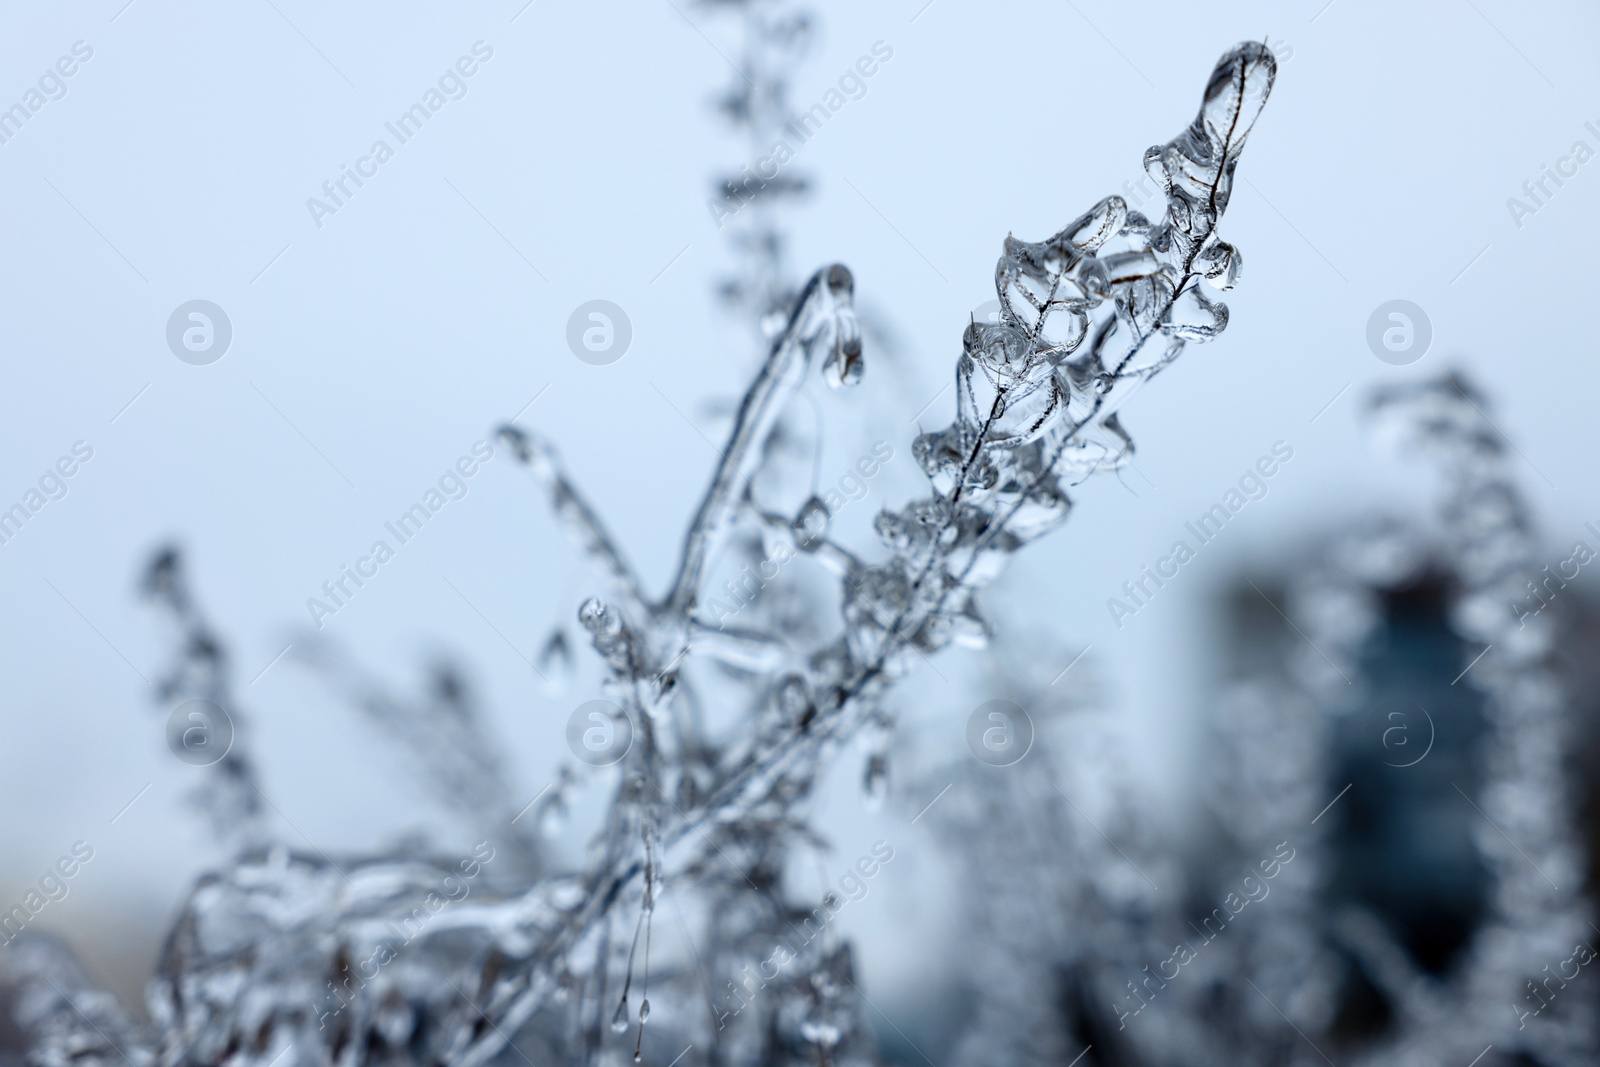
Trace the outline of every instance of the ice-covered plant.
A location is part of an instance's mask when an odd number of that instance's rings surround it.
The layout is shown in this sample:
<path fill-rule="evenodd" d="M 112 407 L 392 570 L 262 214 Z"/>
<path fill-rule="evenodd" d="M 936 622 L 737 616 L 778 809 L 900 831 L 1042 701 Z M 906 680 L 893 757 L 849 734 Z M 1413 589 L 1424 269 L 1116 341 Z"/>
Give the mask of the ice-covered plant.
<path fill-rule="evenodd" d="M 502 980 L 491 999 L 506 1004 L 496 1021 L 514 1029 L 544 1004 L 574 949 L 637 883 L 640 907 L 648 918 L 663 872 L 699 869 L 718 853 L 747 856 L 739 842 L 756 827 L 786 827 L 832 751 L 866 722 L 882 715 L 881 697 L 916 661 L 956 640 L 982 644 L 987 632 L 974 598 L 1016 550 L 1062 523 L 1069 507 L 1067 484 L 1118 462 L 1130 444 L 1119 428 L 1116 409 L 1126 391 L 1173 361 L 1188 342 L 1210 340 L 1227 324 L 1226 308 L 1203 295 L 1201 282 L 1228 289 L 1239 277 L 1239 254 L 1215 232 L 1229 199 L 1241 149 L 1270 91 L 1275 63 L 1265 46 L 1247 42 L 1224 56 L 1211 75 L 1198 116 L 1177 138 L 1146 153 L 1146 163 L 1166 192 L 1166 213 L 1152 222 L 1111 196 L 1052 238 L 1033 244 L 1008 237 L 995 274 L 1002 320 L 968 325 L 957 365 L 957 412 L 950 428 L 918 438 L 913 451 L 932 484 L 930 495 L 876 520 L 888 557 L 872 564 L 831 539 L 815 499 L 798 502 L 787 522 L 751 507 L 749 486 L 762 464 L 764 446 L 785 406 L 815 367 L 832 386 L 855 384 L 865 366 L 852 306 L 853 277 L 838 264 L 812 275 L 742 403 L 722 457 L 688 531 L 677 573 L 665 594 L 652 600 L 542 439 L 508 428 L 506 440 L 545 480 L 557 505 L 612 584 L 611 600 L 590 599 L 579 613 L 610 673 L 607 689 L 637 730 L 588 891 L 559 938 Z M 777 634 L 709 626 L 698 611 L 711 558 L 740 524 L 751 522 L 838 573 L 843 582 L 843 633 L 802 658 Z M 688 679 L 703 656 L 745 671 L 746 727 L 714 739 L 694 732 Z M 1084 431 L 1097 424 L 1124 439 L 1121 452 L 1089 442 Z M 498 1048 L 504 1035 L 486 1034 L 473 1048 L 481 1055 Z M 828 1051 L 832 1029 L 800 1027 Z"/>
<path fill-rule="evenodd" d="M 1007 238 L 995 273 L 1000 319 L 967 326 L 956 365 L 956 412 L 948 428 L 916 438 L 911 451 L 930 481 L 927 495 L 877 517 L 878 556 L 838 542 L 819 499 L 769 500 L 754 492 L 784 413 L 813 374 L 837 388 L 860 382 L 865 366 L 851 271 L 838 264 L 818 270 L 786 301 L 782 279 L 748 280 L 756 314 L 779 302 L 765 357 L 743 398 L 666 590 L 653 596 L 542 436 L 508 425 L 499 438 L 536 476 L 609 587 L 577 612 L 606 671 L 605 692 L 631 742 L 617 766 L 615 790 L 581 871 L 545 870 L 533 842 L 514 875 L 489 841 L 462 858 L 420 852 L 350 859 L 300 853 L 253 831 L 234 865 L 201 880 L 170 937 L 150 996 L 159 1064 L 270 1064 L 292 1049 L 296 1064 L 594 1062 L 622 1055 L 714 1063 L 865 1063 L 875 1058 L 849 948 L 828 925 L 838 898 L 800 904 L 791 890 L 794 846 L 812 839 L 802 813 L 831 757 L 866 727 L 887 728 L 886 696 L 898 678 L 951 643 L 982 644 L 989 634 L 976 597 L 1017 551 L 1065 521 L 1072 484 L 1123 461 L 1133 445 L 1118 421 L 1121 402 L 1192 343 L 1212 340 L 1227 324 L 1227 309 L 1204 290 L 1230 288 L 1240 276 L 1240 254 L 1217 234 L 1242 149 L 1272 86 L 1276 61 L 1264 45 L 1246 42 L 1223 56 L 1211 74 L 1195 121 L 1144 159 L 1165 194 L 1161 217 L 1148 219 L 1114 195 L 1040 243 Z M 752 619 L 709 619 L 705 607 L 723 551 L 738 537 L 813 560 L 838 578 L 843 625 L 793 632 Z M 486 823 L 508 810 L 458 693 L 405 702 L 336 668 L 363 704 L 387 722 L 420 724 L 463 749 L 439 782 L 480 796 Z M 167 597 L 191 635 L 184 676 L 208 700 L 227 703 L 216 648 L 167 566 Z M 254 818 L 246 748 L 214 770 Z M 652 938 L 663 906 L 692 933 L 676 952 Z M 753 84 L 741 108 L 772 110 L 773 87 Z M 882 789 L 887 752 L 868 761 L 868 788 Z M 54 1064 L 71 1056 L 49 1035 L 36 1058 Z"/>

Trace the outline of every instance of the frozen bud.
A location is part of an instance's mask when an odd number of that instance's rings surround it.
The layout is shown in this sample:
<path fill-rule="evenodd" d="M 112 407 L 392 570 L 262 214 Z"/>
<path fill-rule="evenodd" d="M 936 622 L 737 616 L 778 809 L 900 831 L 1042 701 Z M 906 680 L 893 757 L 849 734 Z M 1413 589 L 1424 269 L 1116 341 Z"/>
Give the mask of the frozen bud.
<path fill-rule="evenodd" d="M 815 338 L 826 345 L 828 353 L 821 368 L 824 381 L 832 388 L 855 385 L 861 380 L 864 369 L 860 328 L 853 306 L 853 278 L 846 266 L 835 264 L 824 272 L 822 282 L 826 297 L 821 306 L 821 320 L 805 330 L 803 335 L 808 342 Z"/>
<path fill-rule="evenodd" d="M 620 614 L 600 597 L 591 597 L 580 606 L 578 617 L 581 625 L 596 637 L 605 637 L 614 636 L 620 632 L 622 625 Z"/>
<path fill-rule="evenodd" d="M 963 344 L 966 354 L 984 368 L 997 374 L 1012 375 L 1020 373 L 1026 365 L 1032 353 L 1032 346 L 1023 330 L 1007 324 L 994 324 L 971 321 L 963 335 Z"/>

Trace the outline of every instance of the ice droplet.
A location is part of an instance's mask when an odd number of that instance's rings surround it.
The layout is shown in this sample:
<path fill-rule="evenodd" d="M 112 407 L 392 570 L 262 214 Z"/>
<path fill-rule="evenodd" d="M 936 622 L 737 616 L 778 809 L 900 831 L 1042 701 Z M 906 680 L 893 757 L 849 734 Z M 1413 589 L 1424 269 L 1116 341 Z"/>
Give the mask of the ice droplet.
<path fill-rule="evenodd" d="M 824 281 L 827 297 L 825 304 L 826 325 L 820 330 L 829 351 L 822 368 L 822 378 L 832 389 L 856 385 L 863 377 L 864 365 L 860 327 L 852 305 L 853 278 L 848 269 L 836 263 L 827 270 Z"/>
<path fill-rule="evenodd" d="M 1196 265 L 1211 286 L 1220 291 L 1231 290 L 1242 277 L 1242 257 L 1236 248 L 1224 241 L 1214 239 L 1196 257 Z"/>
<path fill-rule="evenodd" d="M 619 614 L 600 597 L 591 597 L 580 606 L 578 617 L 581 624 L 591 633 L 597 636 L 613 636 L 621 630 L 621 619 Z"/>
<path fill-rule="evenodd" d="M 620 1034 L 627 1031 L 629 1024 L 629 1012 L 627 1000 L 625 996 L 619 1003 L 612 1017 L 610 1025 L 613 1032 Z"/>
<path fill-rule="evenodd" d="M 799 547 L 804 551 L 815 551 L 821 540 L 826 534 L 830 525 L 831 513 L 825 503 L 818 497 L 812 496 L 802 506 L 793 523 L 793 528 Z"/>
<path fill-rule="evenodd" d="M 643 1024 L 648 1020 L 650 1013 L 650 1003 L 647 997 L 641 1001 L 638 1018 L 640 1023 Z"/>
<path fill-rule="evenodd" d="M 967 432 L 958 424 L 945 430 L 921 434 L 913 441 L 913 456 L 932 483 L 935 491 L 941 495 L 948 495 L 954 488 L 966 457 L 971 451 L 977 434 Z"/>
<path fill-rule="evenodd" d="M 975 321 L 968 324 L 963 337 L 963 345 L 967 355 L 986 368 L 998 374 L 1015 374 L 1023 368 L 1032 353 L 1028 338 L 1023 329 L 1007 324 L 979 323 Z"/>
<path fill-rule="evenodd" d="M 866 805 L 871 810 L 877 810 L 881 807 L 887 795 L 889 786 L 888 757 L 886 752 L 878 751 L 869 756 L 863 775 L 863 789 Z"/>

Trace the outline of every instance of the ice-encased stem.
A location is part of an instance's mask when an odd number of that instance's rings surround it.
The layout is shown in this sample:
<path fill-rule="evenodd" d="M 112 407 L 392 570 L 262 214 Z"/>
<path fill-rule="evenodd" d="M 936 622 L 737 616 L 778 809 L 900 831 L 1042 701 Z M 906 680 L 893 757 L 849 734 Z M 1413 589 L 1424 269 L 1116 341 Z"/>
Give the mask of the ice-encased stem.
<path fill-rule="evenodd" d="M 685 618 L 694 608 L 707 564 L 716 546 L 723 542 L 764 459 L 764 446 L 789 402 L 802 386 L 822 343 L 830 346 L 829 364 L 852 364 L 859 361 L 860 342 L 852 308 L 853 278 L 846 267 L 835 265 L 814 274 L 801 293 L 786 328 L 774 342 L 768 357 L 741 403 L 735 423 L 709 486 L 689 527 L 675 579 L 660 607 L 667 614 Z"/>
<path fill-rule="evenodd" d="M 1159 277 L 1080 270 L 1107 237 L 1097 231 L 1061 248 L 1063 277 L 1052 281 L 1037 322 L 1027 325 L 1027 344 L 1038 346 L 1046 318 L 1057 309 L 1062 279 L 1070 268 L 1091 290 L 1082 296 L 1088 308 L 1108 297 L 1130 336 L 1127 349 L 1079 389 L 1080 416 L 1068 416 L 1065 402 L 1045 413 L 1060 422 L 1045 445 L 1044 462 L 1029 471 L 1017 499 L 967 499 L 968 480 L 989 447 L 1021 452 L 1036 433 L 989 435 L 1011 403 L 1010 382 L 1026 382 L 1044 364 L 1037 348 L 1004 379 L 966 449 L 927 557 L 894 561 L 910 569 L 910 596 L 867 657 L 855 658 L 843 637 L 816 659 L 848 665 L 841 675 L 815 678 L 816 713 L 806 726 L 730 769 L 696 807 L 674 810 L 658 831 L 664 854 L 688 843 L 695 856 L 716 844 L 710 835 L 737 822 L 794 783 L 813 778 L 826 756 L 858 728 L 896 673 L 890 664 L 954 598 L 971 596 L 980 551 L 1007 534 L 1006 526 L 1039 488 L 1057 477 L 1057 464 L 1084 427 L 1103 415 L 1121 381 L 1146 377 L 1175 357 L 1185 338 L 1170 321 L 1178 299 L 1188 293 L 1226 203 L 1239 149 L 1272 80 L 1273 58 L 1265 47 L 1248 43 L 1225 56 L 1212 74 L 1199 117 L 1180 137 L 1155 151 L 1168 193 L 1167 214 L 1151 233 L 1129 226 L 1124 204 L 1113 228 L 1162 256 Z M 837 266 L 813 276 L 742 403 L 725 451 L 687 533 L 677 573 L 652 622 L 685 632 L 710 560 L 749 501 L 748 488 L 763 462 L 763 447 L 812 363 L 818 340 L 828 343 L 841 380 L 850 380 L 846 366 L 860 354 L 849 306 L 849 272 Z M 503 1031 L 513 1032 L 539 1010 L 555 983 L 550 973 L 643 872 L 643 862 L 612 847 L 589 880 L 589 892 L 565 925 L 496 997 L 503 1006 L 495 1030 L 480 1037 L 459 1060 L 463 1067 L 479 1067 L 501 1048 Z M 959 508 L 980 508 L 990 520 L 974 537 L 977 548 L 951 574 L 946 567 L 952 546 L 941 543 Z M 1169 352 L 1152 367 L 1131 371 L 1134 358 L 1153 336 L 1170 335 Z M 1224 323 L 1211 304 L 1199 303 L 1219 320 L 1195 339 L 1209 339 Z M 939 588 L 925 598 L 920 592 L 935 575 L 943 576 Z M 1069 351 L 1090 332 L 1086 328 L 1070 346 L 1052 345 L 1051 355 Z M 1019 400 L 1036 386 L 1017 387 Z M 1254 84 L 1260 99 L 1248 99 Z"/>

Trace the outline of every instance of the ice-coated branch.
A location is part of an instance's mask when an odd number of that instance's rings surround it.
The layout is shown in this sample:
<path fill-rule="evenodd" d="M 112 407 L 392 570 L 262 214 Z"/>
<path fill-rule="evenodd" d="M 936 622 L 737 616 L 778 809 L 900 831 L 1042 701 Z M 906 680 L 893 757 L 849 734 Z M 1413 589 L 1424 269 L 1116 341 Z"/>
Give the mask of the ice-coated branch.
<path fill-rule="evenodd" d="M 684 616 L 693 610 L 709 557 L 727 535 L 763 459 L 763 448 L 787 405 L 800 389 L 819 352 L 827 352 L 822 368 L 825 379 L 831 386 L 853 385 L 860 380 L 863 369 L 860 334 L 853 307 L 853 279 L 847 268 L 836 264 L 814 274 L 801 293 L 785 329 L 772 344 L 770 355 L 743 399 L 720 462 L 687 533 L 677 574 L 661 607 L 670 614 Z"/>
<path fill-rule="evenodd" d="M 1154 224 L 1113 195 L 1053 237 L 1035 244 L 1008 237 L 995 273 L 1002 321 L 968 325 L 957 367 L 957 419 L 947 430 L 919 436 L 912 451 L 932 484 L 933 496 L 879 517 L 876 530 L 895 558 L 847 580 L 846 615 L 851 654 L 863 671 L 906 664 L 906 647 L 927 653 L 959 637 L 982 638 L 970 595 L 994 578 L 1012 552 L 1063 522 L 1070 506 L 1061 477 L 1100 469 L 1105 448 L 1083 442 L 1082 430 L 1094 423 L 1131 450 L 1131 441 L 1116 417 L 1125 384 L 1147 378 L 1175 359 L 1187 342 L 1212 340 L 1226 326 L 1227 308 L 1204 297 L 1192 283 L 1201 276 L 1218 289 L 1230 288 L 1239 278 L 1239 254 L 1216 236 L 1216 225 L 1226 208 L 1239 155 L 1271 88 L 1276 63 L 1266 46 L 1246 42 L 1223 57 L 1212 72 L 1198 117 L 1179 137 L 1146 153 L 1146 163 L 1167 193 L 1166 213 Z M 1162 355 L 1141 365 L 1136 360 L 1154 337 L 1165 342 Z"/>
<path fill-rule="evenodd" d="M 747 500 L 750 484 L 763 462 L 765 445 L 820 354 L 823 377 L 834 388 L 859 382 L 863 368 L 860 334 L 852 303 L 853 280 L 847 268 L 835 265 L 817 272 L 805 286 L 782 333 L 773 341 L 768 358 L 742 400 L 722 456 L 688 530 L 677 575 L 661 603 L 648 608 L 639 582 L 597 514 L 567 477 L 552 444 L 510 424 L 500 427 L 499 437 L 546 485 L 556 510 L 581 545 L 611 581 L 625 617 L 638 625 L 653 614 L 666 614 L 682 624 L 689 622 L 709 558 L 725 539 Z"/>
<path fill-rule="evenodd" d="M 913 452 L 931 482 L 932 495 L 877 518 L 876 531 L 891 553 L 883 563 L 865 564 L 843 549 L 829 557 L 844 568 L 844 633 L 811 657 L 805 673 L 765 682 L 789 711 L 775 734 L 751 744 L 688 804 L 654 805 L 649 816 L 668 874 L 698 870 L 753 823 L 774 819 L 809 789 L 832 753 L 876 714 L 881 695 L 914 660 L 957 640 L 981 644 L 987 633 L 972 596 L 997 575 L 1013 552 L 1062 523 L 1070 505 L 1061 479 L 1105 466 L 1106 446 L 1081 441 L 1091 423 L 1127 450 L 1132 445 L 1116 416 L 1126 385 L 1149 377 L 1177 357 L 1186 343 L 1211 340 L 1227 325 L 1226 308 L 1198 293 L 1197 279 L 1227 289 L 1239 278 L 1239 254 L 1216 236 L 1240 152 L 1271 87 L 1275 64 L 1268 48 L 1246 43 L 1224 56 L 1211 76 L 1198 117 L 1178 138 L 1146 154 L 1167 193 L 1166 213 L 1154 224 L 1112 196 L 1049 240 L 1034 244 L 1008 238 L 996 274 L 1002 321 L 968 326 L 957 368 L 957 413 L 950 429 L 918 438 Z M 687 535 L 679 571 L 658 612 L 668 622 L 690 618 L 710 557 L 742 518 L 771 527 L 775 518 L 749 506 L 748 482 L 760 467 L 762 446 L 821 347 L 829 351 L 825 372 L 834 385 L 859 377 L 860 353 L 848 271 L 834 266 L 812 277 L 741 406 L 731 439 Z M 572 948 L 605 924 L 608 912 L 646 868 L 641 859 L 615 847 L 621 836 L 611 828 L 603 863 L 587 879 L 591 889 L 566 930 L 506 981 L 495 1031 L 477 1038 L 457 1067 L 477 1067 L 503 1047 L 503 1036 L 544 1008 Z M 638 638 L 618 622 L 591 630 L 623 684 L 645 665 Z M 1138 358 L 1153 338 L 1163 343 L 1161 354 L 1140 364 Z M 632 774 L 662 770 L 639 759 Z M 599 636 L 626 648 L 612 656 Z M 614 805 L 613 818 L 633 818 Z"/>
<path fill-rule="evenodd" d="M 1264 45 L 1244 44 L 1221 58 L 1191 126 L 1145 157 L 1167 197 L 1154 222 L 1111 196 L 1045 242 L 1005 241 L 995 275 L 1001 320 L 967 327 L 956 362 L 956 414 L 949 428 L 917 438 L 912 452 L 930 482 L 927 495 L 876 516 L 879 553 L 835 540 L 823 502 L 809 499 L 790 520 L 754 497 L 787 409 L 813 372 L 835 387 L 857 383 L 864 369 L 852 274 L 839 264 L 818 270 L 797 292 L 779 275 L 777 233 L 763 213 L 773 192 L 795 189 L 791 176 L 751 192 L 753 265 L 740 294 L 760 321 L 764 350 L 661 599 L 654 599 L 546 441 L 509 425 L 499 435 L 549 492 L 555 511 L 610 585 L 578 610 L 632 744 L 614 761 L 615 788 L 579 873 L 517 871 L 486 842 L 469 856 L 326 857 L 260 849 L 198 884 L 169 939 L 152 1002 L 162 1067 L 266 1067 L 291 1046 L 297 1061 L 321 1067 L 415 1064 L 488 1067 L 513 1043 L 528 1062 L 602 1062 L 613 1052 L 608 1035 L 639 1027 L 627 1045 L 664 1063 L 691 1045 L 711 1064 L 858 1064 L 874 1060 L 848 942 L 812 933 L 831 908 L 793 899 L 794 846 L 816 842 L 803 816 L 831 762 L 858 736 L 890 727 L 885 694 L 910 667 L 952 643 L 983 644 L 990 632 L 975 598 L 1019 550 L 1065 521 L 1075 481 L 1120 463 L 1133 448 L 1118 409 L 1140 383 L 1227 324 L 1227 308 L 1202 294 L 1199 281 L 1226 290 L 1239 278 L 1239 254 L 1216 236 L 1241 150 L 1272 85 L 1275 61 Z M 447 681 L 422 700 L 400 698 L 352 668 L 332 662 L 329 676 L 416 752 L 449 800 L 492 823 L 511 822 L 505 777 L 462 689 Z M 727 108 L 757 140 L 783 118 L 783 65 L 806 39 L 807 19 L 767 0 L 726 0 L 744 13 L 754 44 Z M 223 656 L 182 585 L 174 556 L 153 566 L 149 585 L 180 623 L 187 649 L 165 695 L 195 694 L 228 706 Z M 720 561 L 753 545 L 768 550 L 757 578 L 778 585 L 737 620 L 705 618 L 699 607 Z M 792 626 L 768 603 L 815 574 L 815 562 L 841 583 L 843 626 Z M 661 894 L 708 939 L 693 963 L 652 960 L 652 939 Z M 769 960 L 780 937 L 788 954 L 732 1004 L 733 983 Z M 890 755 L 880 743 L 867 759 L 866 788 L 882 792 Z M 242 753 L 232 778 L 241 797 L 258 798 Z M 1044 777 L 1058 838 L 1074 833 Z"/>
<path fill-rule="evenodd" d="M 645 597 L 637 577 L 596 512 L 568 477 L 554 446 L 543 438 L 506 423 L 498 429 L 497 436 L 519 462 L 528 467 L 550 494 L 553 508 L 577 542 L 611 584 L 613 592 L 631 618 L 642 618 L 645 614 Z"/>

